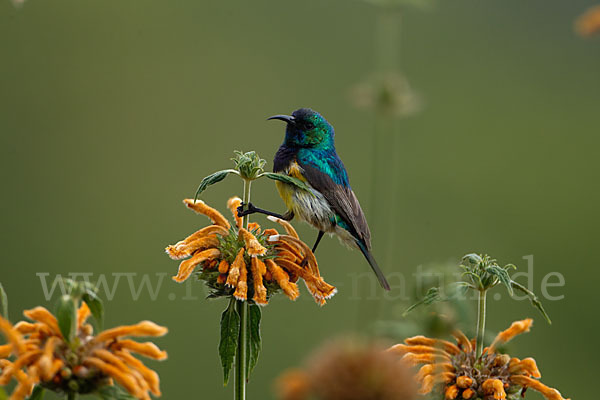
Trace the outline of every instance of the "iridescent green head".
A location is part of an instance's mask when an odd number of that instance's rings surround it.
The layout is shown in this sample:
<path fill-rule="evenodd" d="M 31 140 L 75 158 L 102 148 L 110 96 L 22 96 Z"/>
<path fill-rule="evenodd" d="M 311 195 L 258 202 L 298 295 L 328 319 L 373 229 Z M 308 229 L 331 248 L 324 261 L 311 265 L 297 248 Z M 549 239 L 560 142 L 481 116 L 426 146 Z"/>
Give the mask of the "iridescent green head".
<path fill-rule="evenodd" d="M 283 115 L 276 115 L 267 119 L 275 119 L 281 120 L 287 123 L 286 134 L 284 144 L 289 147 L 318 148 L 324 148 L 333 147 L 334 143 L 334 128 L 319 113 L 311 109 L 306 108 L 302 108 L 293 112 L 291 116 Z"/>

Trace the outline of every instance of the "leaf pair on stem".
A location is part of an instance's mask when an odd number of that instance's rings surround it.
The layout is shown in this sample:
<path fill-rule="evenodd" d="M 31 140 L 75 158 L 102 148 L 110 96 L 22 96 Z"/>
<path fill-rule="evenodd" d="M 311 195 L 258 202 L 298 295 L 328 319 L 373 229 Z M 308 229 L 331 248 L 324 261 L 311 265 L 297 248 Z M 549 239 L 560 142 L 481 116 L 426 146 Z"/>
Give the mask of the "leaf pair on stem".
<path fill-rule="evenodd" d="M 238 345 L 238 340 L 241 328 L 241 320 L 237 304 L 242 303 L 232 298 L 228 308 L 222 313 L 221 320 L 221 337 L 219 347 L 219 353 L 224 374 L 224 385 L 228 384 L 230 372 L 236 356 Z M 259 306 L 252 303 L 249 307 L 249 318 L 247 318 L 247 347 L 246 351 L 247 355 L 246 360 L 246 379 L 247 381 L 258 360 L 259 354 L 262 346 L 260 333 L 261 311 Z"/>

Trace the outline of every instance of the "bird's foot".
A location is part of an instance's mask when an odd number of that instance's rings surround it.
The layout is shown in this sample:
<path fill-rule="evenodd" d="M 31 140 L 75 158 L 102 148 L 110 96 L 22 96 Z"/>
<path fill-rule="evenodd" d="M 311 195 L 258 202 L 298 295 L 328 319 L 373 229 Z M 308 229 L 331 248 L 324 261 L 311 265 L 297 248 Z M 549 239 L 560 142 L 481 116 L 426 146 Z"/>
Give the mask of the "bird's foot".
<path fill-rule="evenodd" d="M 252 203 L 247 203 L 247 204 L 242 202 L 240 206 L 237 209 L 237 216 L 241 218 L 247 215 L 254 214 L 257 210 Z M 247 209 L 245 211 L 244 209 L 247 205 Z"/>
<path fill-rule="evenodd" d="M 298 265 L 302 268 L 304 268 L 308 263 L 308 257 L 304 257 L 300 264 Z"/>

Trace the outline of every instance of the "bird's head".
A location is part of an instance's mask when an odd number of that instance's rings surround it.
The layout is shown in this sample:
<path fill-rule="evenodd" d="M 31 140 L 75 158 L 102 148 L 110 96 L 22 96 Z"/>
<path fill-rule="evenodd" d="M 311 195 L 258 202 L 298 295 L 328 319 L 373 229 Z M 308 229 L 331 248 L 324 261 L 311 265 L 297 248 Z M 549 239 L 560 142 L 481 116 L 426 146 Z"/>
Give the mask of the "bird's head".
<path fill-rule="evenodd" d="M 333 146 L 334 129 L 327 121 L 324 117 L 314 110 L 306 108 L 302 108 L 293 112 L 291 116 L 285 115 L 276 115 L 267 119 L 271 120 L 275 119 L 287 122 L 286 133 L 284 144 L 290 147 L 297 147 L 312 148 Z"/>

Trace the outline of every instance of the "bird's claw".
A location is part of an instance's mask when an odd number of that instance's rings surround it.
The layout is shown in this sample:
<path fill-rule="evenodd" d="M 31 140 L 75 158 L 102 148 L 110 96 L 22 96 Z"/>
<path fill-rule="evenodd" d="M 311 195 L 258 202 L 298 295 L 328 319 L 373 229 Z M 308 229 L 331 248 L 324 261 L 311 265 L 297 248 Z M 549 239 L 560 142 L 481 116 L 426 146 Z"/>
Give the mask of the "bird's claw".
<path fill-rule="evenodd" d="M 242 202 L 238 208 L 237 206 L 237 215 L 240 219 L 241 218 L 247 215 L 254 213 L 256 210 L 252 203 L 247 203 Z M 244 208 L 246 205 L 248 209 L 244 210 Z"/>
<path fill-rule="evenodd" d="M 302 268 L 304 268 L 308 263 L 308 257 L 304 257 L 299 266 Z"/>
<path fill-rule="evenodd" d="M 240 218 L 245 217 L 244 210 L 245 203 L 242 202 L 237 208 L 237 217 Z"/>

